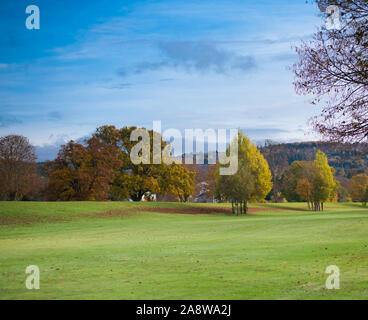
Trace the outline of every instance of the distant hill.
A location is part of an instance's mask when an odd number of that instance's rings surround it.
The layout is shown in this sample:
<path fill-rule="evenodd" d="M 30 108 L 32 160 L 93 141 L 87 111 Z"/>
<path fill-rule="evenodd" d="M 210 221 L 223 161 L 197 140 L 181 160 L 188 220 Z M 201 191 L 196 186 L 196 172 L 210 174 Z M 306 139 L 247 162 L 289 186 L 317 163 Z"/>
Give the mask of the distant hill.
<path fill-rule="evenodd" d="M 288 143 L 281 144 L 269 142 L 266 142 L 265 146 L 260 147 L 261 152 L 265 157 L 269 163 L 270 167 L 278 167 L 278 171 L 282 171 L 294 161 L 312 161 L 317 151 L 320 150 L 326 154 L 330 165 L 336 169 L 336 176 L 350 179 L 353 175 L 360 173 L 368 173 L 368 144 L 358 143 L 360 144 L 343 144 L 323 142 L 310 142 Z"/>
<path fill-rule="evenodd" d="M 353 175 L 360 173 L 368 173 L 368 144 L 358 143 L 360 144 L 345 144 L 322 142 L 306 142 L 284 143 L 276 143 L 271 141 L 267 141 L 262 145 L 258 145 L 258 147 L 267 160 L 271 169 L 275 172 L 277 176 L 280 176 L 291 163 L 295 161 L 309 161 L 313 160 L 318 150 L 322 151 L 327 155 L 329 163 L 336 171 L 336 176 L 338 176 L 350 179 Z M 206 152 L 203 157 L 205 165 L 202 165 L 202 170 L 208 167 L 208 155 Z M 180 158 L 184 159 L 184 155 L 176 158 L 180 160 Z M 194 163 L 197 156 L 193 155 Z"/>

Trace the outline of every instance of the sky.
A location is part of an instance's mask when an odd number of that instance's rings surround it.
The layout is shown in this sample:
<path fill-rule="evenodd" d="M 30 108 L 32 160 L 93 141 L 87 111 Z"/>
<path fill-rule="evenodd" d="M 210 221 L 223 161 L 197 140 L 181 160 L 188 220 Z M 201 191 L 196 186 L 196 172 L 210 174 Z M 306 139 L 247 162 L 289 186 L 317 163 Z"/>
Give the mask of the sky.
<path fill-rule="evenodd" d="M 132 125 L 152 128 L 152 121 L 161 120 L 163 129 L 172 128 L 180 129 L 240 128 L 255 141 L 267 139 L 283 142 L 315 139 L 307 123 L 310 117 L 319 113 L 318 107 L 309 104 L 310 97 L 297 96 L 293 90 L 293 73 L 287 68 L 298 60 L 293 48 L 303 40 L 309 40 L 323 22 L 319 16 L 317 6 L 304 0 L 210 1 L 137 1 L 13 0 L 1 0 L 0 8 L 0 135 L 19 134 L 26 136 L 37 148 L 39 160 L 54 158 L 59 145 L 72 139 L 77 140 L 92 134 L 96 127 L 107 124 L 119 127 Z M 27 30 L 25 22 L 28 15 L 25 11 L 28 5 L 38 5 L 40 12 L 40 29 Z"/>

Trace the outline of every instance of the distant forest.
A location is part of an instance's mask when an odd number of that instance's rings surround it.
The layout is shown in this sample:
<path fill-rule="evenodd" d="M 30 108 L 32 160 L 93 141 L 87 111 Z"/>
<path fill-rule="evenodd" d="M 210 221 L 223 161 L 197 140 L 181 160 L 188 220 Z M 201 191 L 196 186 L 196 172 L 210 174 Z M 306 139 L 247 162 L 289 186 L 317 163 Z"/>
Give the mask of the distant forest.
<path fill-rule="evenodd" d="M 325 153 L 328 158 L 329 165 L 333 167 L 336 171 L 335 176 L 338 178 L 345 178 L 349 179 L 356 174 L 364 173 L 368 174 L 368 144 L 366 143 L 351 144 L 347 143 L 313 142 L 283 143 L 276 143 L 272 141 L 266 141 L 264 144 L 258 147 L 268 163 L 272 172 L 278 176 L 281 176 L 291 163 L 295 161 L 312 161 L 318 150 L 320 150 Z M 208 155 L 204 154 L 204 161 L 205 165 L 200 166 L 202 170 L 207 171 L 208 167 L 207 163 Z"/>
<path fill-rule="evenodd" d="M 325 153 L 328 158 L 329 165 L 333 167 L 336 171 L 335 176 L 338 178 L 345 178 L 349 179 L 353 176 L 360 173 L 368 173 L 368 144 L 364 143 L 354 144 L 343 144 L 323 142 L 306 142 L 279 144 L 271 142 L 267 142 L 264 146 L 260 147 L 260 150 L 267 160 L 272 171 L 276 169 L 282 173 L 293 161 L 311 161 L 318 150 L 320 150 Z"/>
<path fill-rule="evenodd" d="M 283 175 L 286 169 L 295 161 L 312 161 L 317 151 L 320 150 L 326 154 L 329 165 L 335 169 L 335 177 L 340 183 L 339 196 L 340 200 L 345 200 L 347 191 L 343 191 L 349 189 L 351 177 L 363 173 L 368 174 L 368 144 L 364 143 L 351 144 L 347 143 L 311 142 L 290 143 L 282 144 L 274 143 L 269 141 L 263 146 L 259 148 L 261 152 L 267 160 L 272 173 L 274 185 L 272 190 L 266 199 L 279 202 L 282 189 Z"/>

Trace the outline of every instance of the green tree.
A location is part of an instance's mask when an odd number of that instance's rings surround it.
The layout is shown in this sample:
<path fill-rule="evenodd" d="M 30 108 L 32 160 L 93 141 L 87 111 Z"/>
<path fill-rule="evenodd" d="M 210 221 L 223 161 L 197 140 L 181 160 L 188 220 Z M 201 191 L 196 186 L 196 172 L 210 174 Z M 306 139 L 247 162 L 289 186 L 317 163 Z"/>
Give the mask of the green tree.
<path fill-rule="evenodd" d="M 225 165 L 219 164 L 216 173 L 216 194 L 218 199 L 232 202 L 233 213 L 240 214 L 247 212 L 247 205 L 249 201 L 254 201 L 263 199 L 269 193 L 272 188 L 272 177 L 271 172 L 266 161 L 257 148 L 243 133 L 239 131 L 237 138 L 234 139 L 227 150 L 227 154 L 230 155 L 230 148 L 234 147 L 234 143 L 238 143 L 238 169 L 236 173 L 232 175 L 219 175 L 219 169 Z"/>
<path fill-rule="evenodd" d="M 365 206 L 368 201 L 368 176 L 365 174 L 359 174 L 357 175 L 352 177 L 350 184 L 350 189 L 352 200 L 362 202 L 363 206 Z"/>

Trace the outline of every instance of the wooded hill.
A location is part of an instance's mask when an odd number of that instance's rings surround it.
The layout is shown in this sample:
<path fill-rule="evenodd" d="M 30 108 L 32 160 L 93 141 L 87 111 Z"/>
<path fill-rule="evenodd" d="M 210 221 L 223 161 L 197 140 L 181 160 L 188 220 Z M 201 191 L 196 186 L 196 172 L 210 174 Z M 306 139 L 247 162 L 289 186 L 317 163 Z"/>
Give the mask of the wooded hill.
<path fill-rule="evenodd" d="M 360 173 L 368 173 L 368 144 L 344 144 L 321 142 L 306 142 L 281 144 L 270 142 L 266 142 L 264 146 L 260 147 L 261 152 L 267 160 L 272 171 L 276 170 L 281 173 L 294 161 L 312 161 L 317 151 L 320 150 L 326 154 L 329 163 L 336 171 L 335 176 L 349 179 L 353 176 Z"/>
<path fill-rule="evenodd" d="M 318 150 L 320 150 L 325 153 L 328 158 L 329 165 L 333 167 L 336 171 L 335 176 L 349 179 L 353 176 L 360 173 L 364 173 L 368 174 L 368 144 L 358 143 L 360 144 L 345 144 L 322 142 L 309 142 L 287 143 L 278 143 L 270 141 L 267 141 L 262 145 L 257 146 L 268 162 L 271 170 L 277 176 L 281 176 L 290 164 L 295 161 L 312 161 L 314 158 Z M 208 168 L 208 156 L 206 152 L 204 155 L 204 165 L 199 165 L 199 170 L 207 172 Z M 194 155 L 194 163 L 196 162 Z M 182 157 L 184 160 L 184 155 Z"/>

